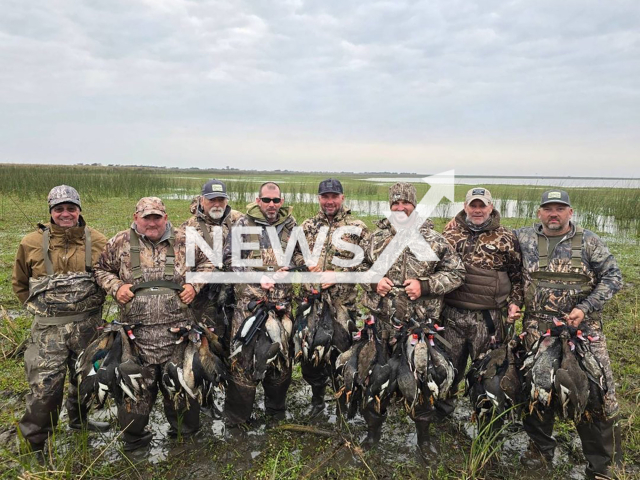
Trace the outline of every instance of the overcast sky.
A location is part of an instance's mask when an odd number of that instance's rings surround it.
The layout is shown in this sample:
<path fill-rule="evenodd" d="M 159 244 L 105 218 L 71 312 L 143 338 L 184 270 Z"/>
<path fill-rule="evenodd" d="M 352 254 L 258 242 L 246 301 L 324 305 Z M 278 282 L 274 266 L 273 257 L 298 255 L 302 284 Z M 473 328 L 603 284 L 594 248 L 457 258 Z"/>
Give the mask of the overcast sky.
<path fill-rule="evenodd" d="M 637 0 L 426 1 L 274 0 L 237 1 L 129 0 L 0 0 L 0 163 L 87 163 L 346 171 L 434 172 L 455 169 L 457 174 L 519 174 L 605 176 L 640 176 L 640 8 Z"/>

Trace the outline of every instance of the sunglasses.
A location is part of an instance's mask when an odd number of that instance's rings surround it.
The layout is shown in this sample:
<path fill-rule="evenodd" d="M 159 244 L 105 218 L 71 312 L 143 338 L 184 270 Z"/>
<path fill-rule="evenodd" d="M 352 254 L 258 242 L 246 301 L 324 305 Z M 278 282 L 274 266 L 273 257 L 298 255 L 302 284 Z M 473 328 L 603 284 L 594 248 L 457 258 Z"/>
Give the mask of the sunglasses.
<path fill-rule="evenodd" d="M 277 204 L 281 203 L 282 199 L 278 197 L 274 198 L 262 197 L 259 199 L 264 203 L 268 204 L 272 202 L 275 204 Z"/>

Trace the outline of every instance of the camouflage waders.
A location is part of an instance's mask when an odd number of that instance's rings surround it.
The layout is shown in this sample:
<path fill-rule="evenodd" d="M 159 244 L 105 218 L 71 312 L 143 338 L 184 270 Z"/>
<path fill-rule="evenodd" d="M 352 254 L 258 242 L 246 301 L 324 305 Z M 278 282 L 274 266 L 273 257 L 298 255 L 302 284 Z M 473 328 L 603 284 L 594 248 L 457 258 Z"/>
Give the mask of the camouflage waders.
<path fill-rule="evenodd" d="M 198 402 L 190 398 L 186 410 L 178 412 L 162 384 L 161 379 L 164 365 L 170 358 L 175 347 L 176 336 L 168 328 L 186 326 L 192 324 L 192 313 L 186 304 L 182 303 L 178 295 L 182 288 L 175 280 L 175 257 L 173 236 L 167 239 L 166 259 L 164 266 L 147 267 L 143 270 L 140 264 L 140 241 L 136 230 L 130 229 L 130 261 L 133 286 L 131 290 L 136 296 L 124 306 L 123 322 L 133 325 L 141 324 L 134 329 L 135 343 L 139 349 L 142 362 L 147 374 L 143 377 L 145 388 L 135 401 L 125 395 L 118 405 L 118 422 L 123 431 L 124 449 L 130 451 L 146 446 L 151 442 L 153 435 L 146 429 L 159 389 L 162 394 L 164 411 L 170 426 L 170 435 L 177 435 L 179 426 L 183 435 L 193 434 L 199 430 L 200 422 L 199 418 L 200 406 Z"/>
<path fill-rule="evenodd" d="M 25 369 L 30 390 L 26 397 L 26 411 L 19 423 L 20 432 L 34 450 L 41 450 L 46 440 L 57 424 L 64 394 L 64 385 L 67 369 L 69 370 L 69 385 L 66 404 L 70 425 L 79 426 L 87 421 L 87 407 L 79 404 L 75 363 L 79 354 L 96 336 L 98 326 L 103 322 L 101 317 L 104 293 L 95 283 L 91 274 L 91 233 L 85 228 L 85 273 L 53 274 L 54 270 L 49 254 L 49 230 L 44 230 L 43 239 L 44 264 L 48 275 L 29 280 L 30 293 L 25 305 L 28 310 L 35 315 L 31 330 L 31 337 L 24 355 Z"/>
<path fill-rule="evenodd" d="M 530 346 L 543 330 L 552 326 L 553 317 L 561 318 L 575 307 L 585 311 L 584 321 L 599 340 L 591 344 L 591 350 L 603 368 L 608 388 L 601 411 L 587 412 L 576 425 L 587 463 L 586 472 L 587 478 L 596 478 L 597 474 L 610 475 L 610 467 L 620 463 L 622 459 L 618 413 L 619 408 L 615 395 L 614 379 L 603 333 L 601 311 L 604 304 L 622 285 L 621 273 L 612 255 L 597 235 L 572 224 L 570 232 L 560 241 L 552 252 L 548 252 L 548 241 L 540 225 L 518 230 L 523 256 L 525 287 L 525 309 L 524 326 L 532 340 L 526 343 Z M 548 460 L 553 457 L 557 441 L 552 436 L 555 418 L 554 409 L 548 409 L 541 418 L 534 414 L 525 416 L 523 420 L 524 428 L 539 453 Z"/>

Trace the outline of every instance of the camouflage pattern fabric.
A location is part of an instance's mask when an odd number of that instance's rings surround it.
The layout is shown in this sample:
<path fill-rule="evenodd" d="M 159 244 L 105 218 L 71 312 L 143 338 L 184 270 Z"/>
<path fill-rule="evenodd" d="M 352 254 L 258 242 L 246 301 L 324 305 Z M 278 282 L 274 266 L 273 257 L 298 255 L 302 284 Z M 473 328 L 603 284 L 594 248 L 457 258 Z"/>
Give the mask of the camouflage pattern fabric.
<path fill-rule="evenodd" d="M 443 235 L 462 258 L 463 263 L 488 270 L 506 271 L 512 284 L 508 302 L 522 307 L 523 298 L 520 245 L 512 230 L 500 226 L 500 214 L 494 209 L 491 214 L 489 224 L 482 232 L 475 232 L 468 228 L 466 221 L 466 214 L 463 209 L 455 218 L 454 224 L 446 228 Z M 501 309 L 487 309 L 495 328 L 495 334 L 491 334 L 481 310 L 475 310 L 445 306 L 442 317 L 445 328 L 443 335 L 452 346 L 449 352 L 456 371 L 456 376 L 451 392 L 455 395 L 459 383 L 464 377 L 469 355 L 472 361 L 490 348 L 492 337 L 494 342 L 501 343 L 503 339 L 503 313 Z"/>
<path fill-rule="evenodd" d="M 389 188 L 389 201 L 390 205 L 398 201 L 402 200 L 410 203 L 415 206 L 417 205 L 417 195 L 415 187 L 411 183 L 399 182 Z"/>
<path fill-rule="evenodd" d="M 500 225 L 500 213 L 494 209 L 490 216 L 491 222 L 482 232 L 474 232 L 467 227 L 465 210 L 456 215 L 454 224 L 444 229 L 443 235 L 449 242 L 457 253 L 461 255 L 463 263 L 488 270 L 507 271 L 512 287 L 508 302 L 519 306 L 523 305 L 522 270 L 521 272 L 522 260 L 519 242 L 512 230 Z"/>
<path fill-rule="evenodd" d="M 67 273 L 41 277 L 37 279 L 30 278 L 30 294 L 25 306 L 30 313 L 46 317 L 54 317 L 58 315 L 66 315 L 91 311 L 100 308 L 104 302 L 105 298 L 104 292 L 96 283 L 92 273 L 84 272 Z"/>
<path fill-rule="evenodd" d="M 273 303 L 290 303 L 293 293 L 292 284 L 277 283 L 272 291 L 266 292 L 257 284 L 237 284 L 235 288 L 235 294 L 238 304 L 235 310 L 231 334 L 233 336 L 249 312 L 244 307 L 252 300 L 259 300 L 264 298 Z M 282 250 L 285 251 L 292 231 L 297 224 L 289 210 L 281 209 L 279 220 L 273 224 L 278 233 Z M 263 266 L 274 266 L 277 271 L 277 259 L 270 242 L 267 231 L 264 227 L 258 239 L 260 249 L 259 253 Z M 251 203 L 248 207 L 248 214 L 243 216 L 236 222 L 235 227 L 247 227 L 255 225 L 265 227 L 269 226 L 256 205 Z M 233 236 L 231 233 L 226 243 L 223 257 L 226 268 L 230 268 L 235 272 L 250 271 L 251 267 L 240 267 L 231 265 L 231 257 Z M 242 251 L 242 259 L 253 259 L 258 257 L 258 251 Z M 243 235 L 243 242 L 248 243 L 250 240 L 248 235 Z M 291 317 L 291 308 L 289 304 L 286 313 Z"/>
<path fill-rule="evenodd" d="M 249 421 L 253 408 L 257 383 L 253 378 L 253 360 L 244 356 L 242 351 L 232 364 L 230 381 L 227 388 L 224 407 L 226 422 L 230 425 L 244 424 Z M 291 301 L 293 293 L 292 284 L 276 284 L 273 290 L 266 292 L 257 284 L 239 284 L 234 288 L 237 302 L 232 322 L 231 337 L 235 336 L 243 321 L 250 313 L 247 307 L 250 301 L 264 299 L 276 303 L 284 303 L 288 306 L 283 318 L 291 322 Z M 237 221 L 233 227 L 262 226 L 262 232 L 257 239 L 260 251 L 242 251 L 242 258 L 261 258 L 264 266 L 277 266 L 277 260 L 266 229 L 269 225 L 256 204 L 249 204 L 247 213 Z M 290 365 L 288 371 L 278 372 L 273 368 L 268 368 L 262 383 L 265 394 L 265 407 L 267 415 L 278 415 L 284 413 L 287 392 L 291 381 L 291 370 Z M 281 208 L 278 219 L 273 225 L 278 233 L 282 250 L 286 251 L 286 246 L 296 222 L 289 209 Z M 233 266 L 231 257 L 233 237 L 231 232 L 225 245 L 224 258 L 225 267 L 237 272 L 250 271 L 250 267 Z M 249 235 L 243 235 L 243 242 L 249 242 Z"/>
<path fill-rule="evenodd" d="M 26 412 L 19 423 L 20 430 L 26 440 L 36 447 L 41 446 L 56 426 L 64 394 L 64 384 L 67 368 L 70 374 L 67 407 L 70 423 L 78 423 L 86 418 L 86 407 L 78 405 L 75 372 L 75 361 L 78 355 L 93 339 L 101 322 L 101 308 L 82 321 L 59 325 L 43 326 L 36 322 L 32 323 L 31 335 L 25 354 L 25 368 L 31 392 L 26 396 Z M 22 303 L 27 300 L 30 282 L 39 279 L 47 279 L 44 263 L 43 232 L 47 227 L 50 231 L 49 254 L 53 264 L 54 276 L 81 274 L 85 276 L 85 221 L 80 215 L 78 227 L 63 228 L 54 224 L 40 225 L 38 229 L 24 237 L 19 246 L 13 273 L 13 289 Z M 106 237 L 96 230 L 90 229 L 92 240 L 92 260 L 96 261 L 106 241 Z M 74 310 L 75 306 L 59 304 L 60 309 Z M 52 289 L 51 294 L 56 298 L 56 292 Z"/>
<path fill-rule="evenodd" d="M 622 275 L 615 259 L 601 239 L 594 233 L 588 230 L 584 230 L 582 246 L 582 266 L 578 268 L 571 268 L 571 239 L 575 234 L 575 225 L 571 225 L 571 230 L 549 255 L 549 264 L 548 271 L 582 273 L 588 276 L 591 292 L 586 294 L 579 291 L 548 288 L 534 289 L 531 273 L 539 270 L 538 233 L 542 233 L 542 225 L 531 227 L 515 230 L 521 245 L 523 260 L 523 272 L 525 295 L 525 307 L 524 326 L 528 333 L 527 337 L 534 339 L 539 336 L 538 327 L 540 322 L 548 322 L 555 316 L 569 313 L 574 307 L 585 311 L 585 322 L 601 339 L 591 345 L 593 353 L 603 366 L 609 388 L 604 404 L 605 414 L 609 417 L 615 416 L 619 408 L 615 393 L 615 385 L 610 361 L 606 347 L 606 339 L 602 329 L 602 317 L 601 312 L 605 302 L 611 298 L 622 286 Z M 530 313 L 549 311 L 549 315 L 539 315 Z M 549 283 L 559 283 L 550 279 Z M 526 345 L 531 346 L 531 339 Z"/>
<path fill-rule="evenodd" d="M 166 214 L 166 210 L 165 206 L 163 202 L 160 198 L 156 197 L 143 197 L 137 202 L 136 209 L 136 213 L 141 216 L 144 217 L 152 214 L 161 216 Z"/>
<path fill-rule="evenodd" d="M 206 324 L 213 326 L 216 330 L 216 334 L 224 338 L 228 337 L 229 326 L 233 315 L 234 293 L 232 285 L 216 285 L 210 284 L 203 287 L 196 297 L 191 306 L 196 318 Z M 228 238 L 231 226 L 243 215 L 228 206 L 221 219 L 215 220 L 198 208 L 201 196 L 196 196 L 189 209 L 193 215 L 180 226 L 180 231 L 185 232 L 187 227 L 193 227 L 204 238 L 200 223 L 204 223 L 212 239 L 214 227 L 219 226 L 222 230 L 223 247 Z"/>
<path fill-rule="evenodd" d="M 193 314 L 179 298 L 177 292 L 158 295 L 138 295 L 122 309 L 123 322 L 142 325 L 135 329 L 136 341 L 147 364 L 161 364 L 169 360 L 174 347 L 175 336 L 166 330 L 173 326 L 183 326 L 193 323 Z M 122 231 L 109 240 L 95 267 L 95 276 L 99 285 L 115 298 L 116 293 L 123 284 L 134 284 L 157 280 L 165 280 L 164 271 L 172 228 L 168 223 L 167 232 L 161 240 L 154 244 L 143 236 L 140 239 L 140 264 L 143 275 L 138 281 L 134 280 L 131 268 L 130 237 L 130 230 Z M 186 257 L 185 235 L 177 231 L 174 246 L 175 257 L 173 281 L 179 285 L 184 285 L 187 270 Z M 213 266 L 202 252 L 196 248 L 196 272 L 213 272 Z M 202 288 L 202 284 L 192 284 L 196 293 Z"/>
<path fill-rule="evenodd" d="M 34 321 L 31 330 L 31 335 L 24 357 L 26 374 L 30 389 L 26 397 L 26 412 L 20 421 L 19 427 L 23 437 L 33 445 L 42 445 L 57 424 L 60 409 L 62 404 L 66 371 L 69 370 L 69 383 L 66 404 L 69 419 L 69 423 L 78 423 L 86 418 L 87 408 L 78 404 L 78 388 L 75 367 L 76 358 L 92 340 L 97 337 L 97 328 L 102 323 L 101 310 L 81 322 L 73 322 L 62 325 L 43 326 Z"/>
<path fill-rule="evenodd" d="M 44 262 L 43 241 L 43 232 L 48 229 L 50 233 L 50 240 L 49 253 L 53 266 L 55 274 L 66 274 L 76 272 L 85 272 L 85 229 L 86 223 L 81 215 L 77 227 L 64 228 L 52 223 L 40 224 L 37 230 L 25 236 L 20 243 L 13 268 L 12 284 L 14 292 L 21 303 L 25 303 L 29 295 L 29 282 L 47 275 Z M 92 242 L 91 249 L 93 262 L 97 259 L 106 243 L 106 237 L 98 231 L 89 227 Z"/>
<path fill-rule="evenodd" d="M 351 216 L 351 210 L 342 206 L 331 222 L 322 211 L 311 218 L 304 221 L 301 226 L 311 252 L 313 251 L 319 231 L 324 227 L 328 228 L 327 236 L 317 263 L 325 271 L 345 271 L 357 269 L 345 269 L 332 264 L 334 258 L 350 260 L 354 257 L 353 253 L 345 250 L 337 249 L 332 242 L 332 236 L 336 229 L 346 226 L 361 228 L 361 235 L 346 235 L 341 238 L 350 243 L 362 246 L 366 244 L 369 232 L 365 223 Z M 350 318 L 349 311 L 355 311 L 357 292 L 355 284 L 336 284 L 329 289 L 332 301 L 332 306 L 336 313 L 339 322 L 345 329 Z M 294 259 L 298 265 L 305 264 L 298 246 Z M 310 293 L 313 288 L 319 290 L 320 285 L 303 284 L 303 288 L 306 293 Z"/>
<path fill-rule="evenodd" d="M 65 185 L 55 186 L 49 193 L 47 199 L 50 211 L 54 206 L 59 204 L 66 203 L 72 203 L 76 205 L 81 209 L 81 204 L 80 197 L 76 189 L 72 187 Z"/>
<path fill-rule="evenodd" d="M 404 322 L 414 319 L 420 322 L 429 318 L 438 320 L 443 307 L 443 296 L 461 285 L 464 279 L 465 269 L 460 257 L 442 235 L 434 231 L 432 222 L 428 219 L 420 228 L 420 232 L 440 260 L 436 262 L 420 262 L 409 248 L 405 248 L 385 275 L 397 285 L 402 285 L 406 279 L 417 279 L 427 283 L 430 291 L 412 302 L 402 288 L 395 288 L 383 298 L 376 293 L 376 285 L 362 285 L 366 292 L 363 305 L 377 312 L 382 321 L 390 322 L 393 316 Z M 377 222 L 377 228 L 370 237 L 364 249 L 365 257 L 362 267 L 366 269 L 370 268 L 396 233 L 395 229 L 387 219 Z"/>

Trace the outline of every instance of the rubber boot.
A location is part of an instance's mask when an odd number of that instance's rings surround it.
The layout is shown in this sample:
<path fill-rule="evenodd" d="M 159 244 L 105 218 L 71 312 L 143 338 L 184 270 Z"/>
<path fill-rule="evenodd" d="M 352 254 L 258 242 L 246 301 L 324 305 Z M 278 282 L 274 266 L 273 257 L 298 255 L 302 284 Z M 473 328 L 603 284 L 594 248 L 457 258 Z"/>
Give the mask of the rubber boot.
<path fill-rule="evenodd" d="M 367 409 L 362 414 L 367 424 L 367 436 L 361 443 L 361 447 L 365 450 L 369 450 L 377 446 L 380 441 L 382 433 L 382 427 L 386 418 L 386 414 L 379 414 L 373 410 Z"/>
<path fill-rule="evenodd" d="M 247 425 L 251 417 L 256 391 L 254 385 L 247 385 L 240 383 L 235 379 L 231 378 L 227 386 L 225 393 L 224 411 L 225 423 L 228 427 L 232 427 L 240 425 Z"/>
<path fill-rule="evenodd" d="M 417 446 L 422 457 L 426 460 L 437 457 L 438 452 L 430 436 L 430 428 L 431 422 L 421 421 L 416 421 L 415 424 L 417 436 Z"/>
<path fill-rule="evenodd" d="M 77 402 L 73 402 L 68 399 L 67 402 L 68 425 L 71 430 L 79 431 L 83 429 L 94 432 L 107 432 L 110 428 L 110 424 L 107 422 L 96 421 L 87 419 L 87 409 L 79 406 Z"/>
<path fill-rule="evenodd" d="M 290 370 L 278 379 L 265 378 L 262 382 L 264 393 L 265 412 L 268 418 L 268 423 L 273 423 L 286 419 L 286 398 L 289 387 L 291 383 L 291 370 Z"/>
<path fill-rule="evenodd" d="M 520 457 L 520 463 L 527 468 L 533 470 L 537 470 L 551 466 L 557 442 L 552 435 L 554 423 L 554 411 L 549 409 L 542 414 L 541 420 L 535 412 L 523 418 L 523 426 L 530 439 L 529 449 Z"/>
<path fill-rule="evenodd" d="M 325 408 L 325 402 L 324 398 L 325 394 L 326 386 L 312 386 L 311 409 L 309 415 L 312 418 L 317 416 L 323 412 Z"/>
<path fill-rule="evenodd" d="M 594 479 L 598 476 L 612 477 L 611 466 L 620 466 L 622 461 L 621 431 L 617 416 L 606 420 L 600 420 L 584 421 L 577 424 L 576 428 L 581 439 L 584 456 L 587 461 L 585 472 L 585 478 L 590 479 Z"/>
<path fill-rule="evenodd" d="M 153 434 L 146 429 L 149 419 L 149 415 L 138 414 L 127 412 L 124 406 L 119 406 L 117 414 L 119 424 L 123 431 L 122 438 L 124 443 L 123 450 L 129 452 L 147 447 L 151 442 L 153 438 Z"/>

